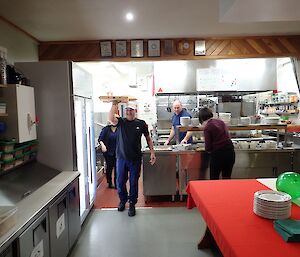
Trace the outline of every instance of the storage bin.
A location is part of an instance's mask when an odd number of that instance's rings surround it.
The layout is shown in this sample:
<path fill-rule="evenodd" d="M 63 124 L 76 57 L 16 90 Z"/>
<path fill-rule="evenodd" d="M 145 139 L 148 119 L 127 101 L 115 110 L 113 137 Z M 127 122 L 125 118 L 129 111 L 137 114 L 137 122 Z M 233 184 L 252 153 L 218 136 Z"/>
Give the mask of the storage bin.
<path fill-rule="evenodd" d="M 240 117 L 240 123 L 245 126 L 248 126 L 250 124 L 251 120 L 251 118 L 249 117 Z"/>
<path fill-rule="evenodd" d="M 0 144 L 0 149 L 4 152 L 10 152 L 14 150 L 15 141 L 1 141 Z"/>
<path fill-rule="evenodd" d="M 8 231 L 16 224 L 16 220 L 17 208 L 16 206 L 0 206 L 0 237 L 6 233 Z"/>
<path fill-rule="evenodd" d="M 14 156 L 12 152 L 9 153 L 3 152 L 1 158 L 3 161 L 8 161 L 14 158 Z"/>
<path fill-rule="evenodd" d="M 180 117 L 180 122 L 181 126 L 189 126 L 190 122 L 190 117 Z"/>
<path fill-rule="evenodd" d="M 24 152 L 23 158 L 24 163 L 25 162 L 29 160 L 30 158 L 30 152 L 26 152 L 25 154 Z"/>
<path fill-rule="evenodd" d="M 6 103 L 0 103 L 0 113 L 5 114 L 6 112 Z"/>
<path fill-rule="evenodd" d="M 7 161 L 3 160 L 2 165 L 3 165 L 2 168 L 3 171 L 6 171 L 13 168 L 14 166 L 14 161 L 16 160 L 12 159 Z"/>
<path fill-rule="evenodd" d="M 268 125 L 275 125 L 279 123 L 280 119 L 280 117 L 264 117 L 263 120 L 263 124 Z"/>
<path fill-rule="evenodd" d="M 23 157 L 23 151 L 25 148 L 25 146 L 20 146 L 22 147 L 15 148 L 14 151 L 14 157 L 17 158 Z"/>

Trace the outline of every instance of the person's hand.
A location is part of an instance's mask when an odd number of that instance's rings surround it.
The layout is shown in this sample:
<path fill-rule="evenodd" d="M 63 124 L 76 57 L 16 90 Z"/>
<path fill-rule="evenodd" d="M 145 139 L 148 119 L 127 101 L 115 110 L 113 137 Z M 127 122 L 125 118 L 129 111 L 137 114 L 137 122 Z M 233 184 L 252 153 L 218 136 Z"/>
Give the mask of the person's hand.
<path fill-rule="evenodd" d="M 187 140 L 185 139 L 184 139 L 179 143 L 182 144 L 187 144 Z"/>
<path fill-rule="evenodd" d="M 112 105 L 117 105 L 121 102 L 117 100 L 113 100 L 112 103 Z"/>
<path fill-rule="evenodd" d="M 164 145 L 168 145 L 169 144 L 169 140 L 167 140 L 164 144 Z"/>
<path fill-rule="evenodd" d="M 156 157 L 153 151 L 150 156 L 150 161 L 148 162 L 152 165 L 154 165 L 154 164 L 156 161 Z"/>
<path fill-rule="evenodd" d="M 103 153 L 107 152 L 107 149 L 105 145 L 104 144 L 101 146 L 101 150 Z"/>

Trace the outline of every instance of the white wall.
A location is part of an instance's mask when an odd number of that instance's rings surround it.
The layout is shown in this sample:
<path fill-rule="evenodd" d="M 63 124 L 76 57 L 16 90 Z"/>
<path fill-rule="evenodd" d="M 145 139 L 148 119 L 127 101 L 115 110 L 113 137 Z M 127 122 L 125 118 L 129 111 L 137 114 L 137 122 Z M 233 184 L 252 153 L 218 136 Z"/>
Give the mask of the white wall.
<path fill-rule="evenodd" d="M 12 64 L 15 62 L 32 61 L 38 61 L 38 43 L 29 37 L 1 20 L 0 21 L 0 46 L 1 46 L 7 49 L 8 56 L 7 57 L 9 63 Z"/>

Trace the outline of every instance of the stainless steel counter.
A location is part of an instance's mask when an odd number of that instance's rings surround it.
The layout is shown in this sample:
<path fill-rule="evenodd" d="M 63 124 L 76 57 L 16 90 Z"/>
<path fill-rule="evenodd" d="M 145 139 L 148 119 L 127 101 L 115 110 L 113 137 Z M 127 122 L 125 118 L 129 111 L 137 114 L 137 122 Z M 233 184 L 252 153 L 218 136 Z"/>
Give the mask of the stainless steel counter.
<path fill-rule="evenodd" d="M 186 194 L 185 189 L 187 184 L 190 180 L 209 179 L 209 155 L 202 149 L 198 149 L 197 151 L 193 150 L 177 151 L 155 151 L 157 159 L 157 163 L 153 166 L 149 165 L 150 153 L 146 151 L 143 156 L 143 176 L 144 196 L 161 195 L 174 195 L 177 191 L 181 197 Z M 287 171 L 300 170 L 300 148 L 288 147 L 290 148 L 258 149 L 248 150 L 236 149 L 236 160 L 231 177 L 237 179 L 246 178 L 257 178 L 276 177 L 283 172 Z M 176 181 L 176 174 L 178 174 L 178 184 Z"/>
<path fill-rule="evenodd" d="M 280 174 L 285 171 L 290 171 L 295 169 L 293 162 L 293 157 L 296 150 L 283 150 L 267 149 L 258 151 L 252 150 L 236 150 L 236 160 L 233 169 L 232 178 L 242 179 L 240 178 L 259 178 L 276 177 Z"/>
<path fill-rule="evenodd" d="M 61 172 L 44 165 L 37 162 L 30 162 L 0 177 L 0 202 L 2 205 L 6 204 L 8 205 L 17 203 L 23 199 L 28 196 L 36 190 L 41 186 L 46 183 Z"/>
<path fill-rule="evenodd" d="M 156 162 L 153 166 L 149 163 L 150 157 L 150 151 L 144 152 L 143 157 L 143 193 L 145 197 L 149 196 L 166 195 L 170 195 L 174 197 L 176 194 L 176 165 L 177 153 L 170 151 L 156 151 Z"/>
<path fill-rule="evenodd" d="M 26 229 L 29 224 L 43 212 L 44 212 L 48 205 L 71 183 L 80 175 L 79 172 L 63 172 L 55 173 L 52 169 L 48 170 L 51 174 L 47 174 L 46 170 L 41 169 L 42 166 L 38 165 L 32 170 L 31 176 L 29 170 L 26 174 L 16 174 L 9 176 L 12 184 L 14 179 L 19 178 L 23 178 L 26 185 L 30 185 L 29 181 L 33 178 L 34 175 L 40 178 L 45 184 L 39 187 L 40 182 L 35 182 L 39 179 L 35 179 L 32 185 L 36 187 L 34 192 L 22 200 L 18 200 L 18 196 L 20 196 L 24 188 L 21 190 L 16 189 L 18 193 L 14 195 L 14 193 L 10 193 L 6 199 L 6 200 L 11 199 L 11 202 L 14 202 L 18 209 L 17 216 L 16 225 L 12 228 L 6 233 L 0 237 L 0 252 L 3 250 Z M 2 185 L 5 185 L 5 192 L 7 193 L 10 191 L 8 185 L 4 181 L 2 176 L 1 179 L 1 184 L 0 188 L 2 196 L 2 200 L 4 194 L 2 190 Z M 5 181 L 8 182 L 9 179 Z M 11 190 L 15 189 L 13 187 Z M 44 181 L 46 180 L 49 182 Z"/>

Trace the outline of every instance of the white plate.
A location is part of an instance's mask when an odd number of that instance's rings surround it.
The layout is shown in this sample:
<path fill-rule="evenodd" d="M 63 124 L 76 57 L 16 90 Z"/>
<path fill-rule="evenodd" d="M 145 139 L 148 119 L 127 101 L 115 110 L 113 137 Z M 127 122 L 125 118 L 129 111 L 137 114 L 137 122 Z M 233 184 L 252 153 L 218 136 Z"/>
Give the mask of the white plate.
<path fill-rule="evenodd" d="M 290 209 L 282 211 L 271 210 L 267 210 L 255 207 L 253 209 L 258 212 L 264 213 L 267 214 L 271 214 L 284 215 L 291 212 L 291 210 Z"/>
<path fill-rule="evenodd" d="M 291 196 L 288 194 L 281 192 L 274 191 L 270 190 L 260 190 L 262 191 L 257 191 L 254 195 L 254 197 L 264 201 L 271 202 L 275 202 L 279 203 L 284 202 L 291 201 Z"/>
<path fill-rule="evenodd" d="M 283 213 L 285 214 L 279 213 L 281 214 L 273 213 L 268 213 L 259 211 L 254 208 L 253 207 L 253 211 L 255 214 L 264 218 L 271 219 L 286 219 L 290 217 L 291 213 L 289 212 Z"/>
<path fill-rule="evenodd" d="M 283 202 L 284 203 L 271 202 L 263 201 L 256 198 L 254 199 L 254 203 L 265 207 L 276 208 L 287 208 L 291 206 L 291 201 Z"/>

